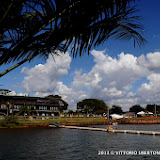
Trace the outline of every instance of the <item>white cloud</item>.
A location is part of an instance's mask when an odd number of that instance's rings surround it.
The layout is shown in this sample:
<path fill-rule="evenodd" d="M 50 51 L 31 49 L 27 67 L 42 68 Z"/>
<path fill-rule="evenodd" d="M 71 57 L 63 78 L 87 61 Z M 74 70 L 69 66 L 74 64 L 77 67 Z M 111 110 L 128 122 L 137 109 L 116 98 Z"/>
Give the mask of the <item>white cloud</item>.
<path fill-rule="evenodd" d="M 159 84 L 160 80 L 160 73 L 154 73 L 150 74 L 147 78 L 149 82 L 147 83 L 143 83 L 140 88 L 139 88 L 137 92 L 138 94 L 139 96 L 140 94 L 141 99 L 140 97 L 140 101 L 143 101 L 147 103 L 160 103 L 160 82 Z"/>
<path fill-rule="evenodd" d="M 105 100 L 107 104 L 113 105 L 115 104 L 120 105 L 126 110 L 133 105 L 140 101 L 141 95 L 140 97 L 138 93 L 139 98 L 132 92 L 129 91 L 132 90 L 132 84 L 141 79 L 150 75 L 157 70 L 160 66 L 157 60 L 156 61 L 153 59 L 158 59 L 159 61 L 160 53 L 156 52 L 154 53 L 150 53 L 145 56 L 143 55 L 139 57 L 135 57 L 134 55 L 122 53 L 118 55 L 118 58 L 113 58 L 109 56 L 104 54 L 104 52 L 94 50 L 90 53 L 94 56 L 94 60 L 95 64 L 92 69 L 89 73 L 76 72 L 73 83 L 72 82 L 72 87 L 80 89 L 87 88 L 89 97 L 99 98 Z M 159 80 L 158 80 L 154 83 L 157 84 Z M 157 75 L 154 75 L 155 79 L 156 79 Z M 148 79 L 149 81 L 152 79 Z"/>
<path fill-rule="evenodd" d="M 99 51 L 93 50 L 91 53 L 94 58 L 95 65 L 91 69 L 89 73 L 83 73 L 83 68 L 78 70 L 76 67 L 73 77 L 73 82 L 68 86 L 63 83 L 60 78 L 68 74 L 70 68 L 71 60 L 69 53 L 65 54 L 61 57 L 55 57 L 53 62 L 51 55 L 45 64 L 40 64 L 31 69 L 25 68 L 22 69 L 22 72 L 27 74 L 22 83 L 27 92 L 36 92 L 36 96 L 45 96 L 49 94 L 55 94 L 62 95 L 63 99 L 67 101 L 72 109 L 76 107 L 76 103 L 81 100 L 85 98 L 98 98 L 104 100 L 107 104 L 112 105 L 118 105 L 122 106 L 124 110 L 128 110 L 131 106 L 139 102 L 142 104 L 146 103 L 145 98 L 139 95 L 145 95 L 148 90 L 148 97 L 152 95 L 151 93 L 153 86 L 156 88 L 156 92 L 160 91 L 160 87 L 159 83 L 160 79 L 160 74 L 157 72 L 160 68 L 160 63 L 158 63 L 160 59 L 160 52 L 150 53 L 137 57 L 128 53 L 129 54 L 120 53 L 117 58 L 114 58 L 105 54 L 105 51 Z M 140 84 L 139 88 L 136 95 L 136 89 L 133 89 L 133 84 L 145 77 L 146 77 L 149 83 Z M 147 103 L 149 100 L 151 103 L 151 99 L 147 99 Z M 134 92 L 131 91 L 134 90 Z"/>
<path fill-rule="evenodd" d="M 69 53 L 64 54 L 59 52 L 59 54 L 62 56 L 58 56 L 54 57 L 54 61 L 51 55 L 48 58 L 45 64 L 39 64 L 35 66 L 36 67 L 29 69 L 27 68 L 23 68 L 21 72 L 27 74 L 22 83 L 27 92 L 36 92 L 35 95 L 38 96 L 46 96 L 51 94 L 63 96 L 62 97 L 66 102 L 68 102 L 71 108 L 76 108 L 76 103 L 81 100 L 85 98 L 86 98 L 86 94 L 82 91 L 78 91 L 76 92 L 71 88 L 70 88 L 63 84 L 60 80 L 61 77 L 68 74 L 68 70 L 70 69 L 71 58 L 69 55 Z"/>
<path fill-rule="evenodd" d="M 21 72 L 26 73 L 27 75 L 24 79 L 22 83 L 23 83 L 23 85 L 27 91 L 28 92 L 35 92 L 40 91 L 44 93 L 49 91 L 52 92 L 57 86 L 57 82 L 61 76 L 67 75 L 68 74 L 68 70 L 70 67 L 71 58 L 67 52 L 66 54 L 58 53 L 62 56 L 57 56 L 53 59 L 54 58 L 50 55 L 45 64 L 39 64 L 35 66 L 36 67 L 30 69 L 24 68 L 23 67 Z"/>
<path fill-rule="evenodd" d="M 138 61 L 139 65 L 143 66 L 144 67 L 149 69 L 150 70 L 159 70 L 160 68 L 160 62 L 159 64 L 160 58 L 160 52 L 155 52 L 153 53 L 148 53 L 146 56 L 142 55 L 138 58 Z"/>

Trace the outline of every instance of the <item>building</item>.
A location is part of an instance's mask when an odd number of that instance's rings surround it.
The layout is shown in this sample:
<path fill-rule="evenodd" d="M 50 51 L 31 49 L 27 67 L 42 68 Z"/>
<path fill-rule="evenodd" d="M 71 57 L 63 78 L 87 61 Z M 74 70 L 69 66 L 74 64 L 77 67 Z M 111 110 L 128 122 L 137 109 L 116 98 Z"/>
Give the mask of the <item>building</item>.
<path fill-rule="evenodd" d="M 30 109 L 34 110 L 34 114 L 36 115 L 43 116 L 51 116 L 58 115 L 60 111 L 65 110 L 67 109 L 68 105 L 65 101 L 62 100 L 60 96 L 56 95 L 52 95 L 45 97 L 39 97 L 21 96 L 12 96 L 8 94 L 9 92 L 9 90 L 0 90 L 0 93 L 4 93 L 2 94 L 0 94 L 0 114 L 10 115 L 9 114 L 15 115 L 19 114 L 20 110 L 20 107 L 25 106 L 26 106 Z"/>
<path fill-rule="evenodd" d="M 127 112 L 123 114 L 123 117 L 126 118 L 135 118 L 136 117 L 136 113 L 134 112 Z"/>
<path fill-rule="evenodd" d="M 11 91 L 7 89 L 0 89 L 0 95 L 9 95 L 9 94 Z"/>

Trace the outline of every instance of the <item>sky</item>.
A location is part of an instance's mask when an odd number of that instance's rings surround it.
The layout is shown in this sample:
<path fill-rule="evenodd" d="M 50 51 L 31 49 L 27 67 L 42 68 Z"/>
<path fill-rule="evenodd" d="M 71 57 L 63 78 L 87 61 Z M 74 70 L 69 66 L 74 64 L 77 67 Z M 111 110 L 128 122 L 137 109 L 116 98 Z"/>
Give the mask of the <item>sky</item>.
<path fill-rule="evenodd" d="M 140 47 L 133 45 L 133 41 L 126 42 L 126 41 L 121 42 L 121 41 L 110 39 L 103 44 L 91 50 L 89 57 L 86 53 L 81 57 L 73 58 L 70 53 L 70 49 L 68 49 L 67 53 L 59 53 L 63 56 L 48 57 L 47 60 L 37 58 L 29 63 L 28 62 L 0 78 L 0 88 L 12 90 L 11 95 L 26 95 L 35 96 L 60 95 L 69 104 L 68 108 L 75 110 L 77 102 L 87 98 L 95 98 L 103 100 L 110 108 L 114 105 L 121 106 L 124 111 L 128 111 L 130 107 L 136 104 L 141 104 L 144 108 L 147 104 L 155 103 L 160 104 L 160 30 L 160 22 L 159 20 L 160 12 L 159 8 L 160 4 L 160 0 L 141 0 L 137 5 L 140 10 L 138 14 L 142 16 L 142 23 L 145 29 L 143 34 L 147 41 L 147 43 Z M 3 71 L 14 64 L 0 66 L 0 71 Z"/>

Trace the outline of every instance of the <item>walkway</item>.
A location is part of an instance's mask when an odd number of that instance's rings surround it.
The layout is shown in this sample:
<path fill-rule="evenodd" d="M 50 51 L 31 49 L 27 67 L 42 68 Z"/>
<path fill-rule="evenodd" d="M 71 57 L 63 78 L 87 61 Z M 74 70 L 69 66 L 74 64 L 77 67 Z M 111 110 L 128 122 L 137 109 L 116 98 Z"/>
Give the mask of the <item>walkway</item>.
<path fill-rule="evenodd" d="M 108 132 L 119 133 L 126 133 L 135 134 L 139 134 L 154 135 L 160 135 L 160 132 L 158 131 L 148 131 L 134 130 L 109 130 L 110 131 Z M 75 129 L 86 130 L 99 131 L 103 131 L 107 132 L 108 130 L 108 129 L 103 128 L 99 128 L 85 127 L 71 126 L 65 126 L 63 125 L 60 127 L 64 128 Z"/>

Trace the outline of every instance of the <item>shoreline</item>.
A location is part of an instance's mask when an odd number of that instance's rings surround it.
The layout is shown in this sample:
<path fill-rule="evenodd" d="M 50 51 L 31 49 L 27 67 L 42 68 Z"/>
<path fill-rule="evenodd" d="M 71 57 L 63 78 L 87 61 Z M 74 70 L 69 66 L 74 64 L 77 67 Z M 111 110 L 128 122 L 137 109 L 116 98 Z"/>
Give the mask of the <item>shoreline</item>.
<path fill-rule="evenodd" d="M 95 121 L 95 119 L 84 119 L 80 121 L 80 119 L 66 119 L 68 120 L 60 119 L 55 120 L 47 121 L 48 120 L 44 121 L 45 120 L 41 121 L 31 120 L 26 122 L 24 121 L 19 122 L 17 125 L 13 123 L 11 123 L 11 125 L 4 127 L 6 126 L 0 126 L 0 129 L 18 129 L 23 128 L 21 129 L 36 128 L 53 128 L 48 125 L 51 123 L 55 123 L 66 126 L 75 126 L 84 127 L 98 125 L 106 125 L 106 127 L 109 123 L 110 122 L 106 119 L 102 119 L 102 118 L 98 120 L 100 121 Z M 122 119 L 116 120 L 120 126 L 122 124 L 133 125 L 137 125 L 141 124 L 142 125 L 160 124 L 160 118 L 158 117 L 153 117 L 151 118 L 138 118 L 126 119 Z"/>
<path fill-rule="evenodd" d="M 40 128 L 44 128 L 49 129 L 54 127 L 52 127 L 51 126 L 50 128 L 49 123 L 35 123 L 37 124 L 33 123 L 28 123 L 30 124 L 25 124 L 21 126 L 5 127 L 0 127 L 0 129 L 31 129 L 38 128 L 36 129 Z M 60 125 L 65 126 L 73 126 L 84 127 L 98 125 L 106 125 L 107 127 L 108 123 L 105 122 L 101 123 L 100 122 L 98 123 L 94 122 L 96 123 L 59 123 Z M 149 125 L 158 124 L 156 125 L 160 124 L 160 123 L 117 123 L 120 125 L 126 125 L 124 124 L 129 125 Z M 57 127 L 55 127 L 55 128 L 59 128 Z"/>
<path fill-rule="evenodd" d="M 116 121 L 120 124 L 160 124 L 160 118 L 151 118 L 147 119 L 148 118 L 144 119 L 123 119 Z"/>

